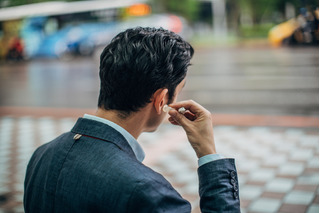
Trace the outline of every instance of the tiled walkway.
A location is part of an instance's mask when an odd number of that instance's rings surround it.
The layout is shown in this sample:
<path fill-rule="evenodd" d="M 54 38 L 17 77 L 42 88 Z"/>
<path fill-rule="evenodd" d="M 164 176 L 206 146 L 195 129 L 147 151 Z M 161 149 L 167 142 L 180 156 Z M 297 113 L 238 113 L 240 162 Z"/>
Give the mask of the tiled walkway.
<path fill-rule="evenodd" d="M 286 213 L 305 212 L 310 213 L 319 212 L 319 194 L 318 190 L 319 184 L 319 148 L 318 127 L 297 128 L 293 127 L 257 127 L 249 126 L 243 127 L 218 125 L 214 129 L 217 151 L 224 156 L 236 158 L 237 167 L 239 175 L 241 204 L 242 212 L 279 212 Z M 0 212 L 23 212 L 22 204 L 23 192 L 23 181 L 27 162 L 36 147 L 52 139 L 62 132 L 70 130 L 75 122 L 75 118 L 25 117 L 19 117 L 1 116 L 0 122 Z M 161 173 L 169 180 L 182 195 L 192 203 L 194 213 L 199 212 L 198 199 L 197 159 L 182 130 L 169 124 L 163 124 L 157 132 L 144 134 L 138 139 L 143 146 L 147 155 L 144 163 Z"/>

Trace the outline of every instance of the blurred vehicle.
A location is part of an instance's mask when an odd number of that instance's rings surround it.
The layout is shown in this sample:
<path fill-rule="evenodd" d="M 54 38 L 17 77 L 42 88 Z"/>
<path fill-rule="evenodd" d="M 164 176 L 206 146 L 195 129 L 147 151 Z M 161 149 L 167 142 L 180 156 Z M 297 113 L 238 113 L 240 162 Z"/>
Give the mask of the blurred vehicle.
<path fill-rule="evenodd" d="M 7 33 L 2 33 L 2 37 L 0 33 L 0 59 L 2 58 L 8 60 L 22 60 L 23 56 L 24 48 L 23 42 L 19 35 L 19 32 L 20 22 L 15 20 L 13 21 L 9 21 L 1 25 L 1 28 L 0 32 L 5 32 Z"/>
<path fill-rule="evenodd" d="M 20 38 L 16 37 L 14 37 L 9 45 L 8 51 L 6 55 L 6 60 L 14 60 L 19 61 L 23 59 L 23 50 L 24 48 L 22 44 L 22 40 Z"/>
<path fill-rule="evenodd" d="M 273 27 L 269 32 L 268 38 L 271 45 L 275 47 L 283 45 L 306 44 L 314 44 L 319 45 L 319 8 L 312 12 L 308 11 L 304 8 L 301 7 L 299 16 L 295 18 L 289 20 Z"/>
<path fill-rule="evenodd" d="M 17 60 L 34 58 L 39 57 L 51 57 L 64 59 L 68 60 L 76 56 L 89 56 L 93 55 L 96 49 L 106 45 L 117 34 L 125 29 L 138 26 L 147 27 L 162 27 L 179 34 L 186 39 L 190 38 L 192 31 L 184 18 L 175 15 L 167 14 L 151 14 L 151 9 L 149 5 L 145 4 L 145 0 L 129 0 L 121 1 L 121 4 L 107 1 L 94 1 L 66 2 L 48 2 L 16 7 L 12 8 L 0 9 L 0 21 L 4 19 L 3 25 L 5 29 L 2 37 L 0 37 L 0 44 L 12 40 L 12 46 L 4 45 L 0 57 L 10 60 Z M 20 10 L 27 7 L 29 10 Z M 42 10 L 39 10 L 41 6 Z"/>
<path fill-rule="evenodd" d="M 65 2 L 57 1 L 38 3 L 0 9 L 0 59 L 17 60 L 22 58 L 47 57 L 56 57 L 63 58 L 68 55 L 91 55 L 96 47 L 108 43 L 113 36 L 114 27 L 115 23 L 121 19 L 125 9 L 137 5 L 141 5 L 130 10 L 132 13 L 140 10 L 140 14 L 148 12 L 140 9 L 148 8 L 150 7 L 143 3 L 147 0 L 133 0 L 111 1 L 92 0 L 92 1 Z"/>
<path fill-rule="evenodd" d="M 110 42 L 113 37 L 120 32 L 126 29 L 138 26 L 147 27 L 162 27 L 181 35 L 186 38 L 189 38 L 191 33 L 191 29 L 183 18 L 169 14 L 155 14 L 151 15 L 132 18 L 122 21 L 116 21 L 104 23 L 87 23 L 68 25 L 61 29 L 49 35 L 43 36 L 41 32 L 38 32 L 38 37 L 43 37 L 40 39 L 35 39 L 37 32 L 30 33 L 30 29 L 34 29 L 34 21 L 29 20 L 29 25 L 25 25 L 25 27 L 22 31 L 22 34 L 26 34 L 25 38 L 26 46 L 26 51 L 28 51 L 28 56 L 32 58 L 37 57 L 55 57 L 68 60 L 76 56 L 90 56 L 95 52 L 97 48 L 103 47 Z M 37 17 L 36 23 L 39 24 L 40 17 Z M 34 44 L 37 43 L 38 48 L 34 50 Z M 26 31 L 29 33 L 24 33 Z"/>
<path fill-rule="evenodd" d="M 29 19 L 20 32 L 23 36 L 25 44 L 25 49 L 26 57 L 30 58 L 39 57 L 54 57 L 58 58 L 69 59 L 74 56 L 80 55 L 81 56 L 91 56 L 94 52 L 96 48 L 109 42 L 114 34 L 115 22 L 99 23 L 93 23 L 71 24 L 53 32 L 45 34 L 42 29 L 45 28 L 42 26 L 47 21 L 48 17 L 38 17 Z M 40 24 L 41 27 L 35 27 Z"/>

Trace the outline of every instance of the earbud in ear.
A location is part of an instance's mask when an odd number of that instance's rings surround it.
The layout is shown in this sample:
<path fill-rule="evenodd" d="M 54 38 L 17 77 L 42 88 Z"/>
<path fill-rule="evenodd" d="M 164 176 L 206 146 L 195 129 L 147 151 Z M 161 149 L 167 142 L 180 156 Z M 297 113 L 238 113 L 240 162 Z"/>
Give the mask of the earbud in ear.
<path fill-rule="evenodd" d="M 168 112 L 174 108 L 169 107 L 168 105 L 164 105 L 162 109 L 164 112 Z"/>
<path fill-rule="evenodd" d="M 168 111 L 173 110 L 173 108 L 167 105 L 164 105 L 162 109 L 164 112 L 170 112 Z M 178 109 L 178 112 L 182 114 L 185 114 L 186 110 L 184 107 L 182 107 Z"/>

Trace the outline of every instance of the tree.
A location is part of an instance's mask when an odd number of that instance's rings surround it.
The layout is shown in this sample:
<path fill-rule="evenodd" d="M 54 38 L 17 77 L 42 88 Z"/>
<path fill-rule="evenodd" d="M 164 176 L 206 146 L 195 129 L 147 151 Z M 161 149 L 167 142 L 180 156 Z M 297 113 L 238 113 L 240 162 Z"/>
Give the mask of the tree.
<path fill-rule="evenodd" d="M 184 17 L 189 21 L 194 21 L 197 19 L 199 10 L 199 1 L 197 0 L 159 0 L 159 4 L 160 3 L 162 8 L 167 12 L 171 12 L 175 13 Z"/>
<path fill-rule="evenodd" d="M 254 25 L 260 24 L 262 20 L 263 17 L 272 15 L 272 13 L 277 12 L 279 12 L 283 14 L 285 13 L 285 7 L 286 3 L 291 3 L 295 8 L 297 13 L 298 13 L 300 8 L 305 7 L 309 9 L 310 10 L 314 10 L 317 6 L 318 8 L 319 4 L 318 0 L 240 0 L 240 7 L 249 11 Z"/>
<path fill-rule="evenodd" d="M 248 10 L 251 16 L 253 24 L 256 25 L 260 24 L 264 16 L 271 15 L 276 9 L 276 7 L 278 0 L 241 0 L 240 3 L 242 8 L 244 8 Z"/>

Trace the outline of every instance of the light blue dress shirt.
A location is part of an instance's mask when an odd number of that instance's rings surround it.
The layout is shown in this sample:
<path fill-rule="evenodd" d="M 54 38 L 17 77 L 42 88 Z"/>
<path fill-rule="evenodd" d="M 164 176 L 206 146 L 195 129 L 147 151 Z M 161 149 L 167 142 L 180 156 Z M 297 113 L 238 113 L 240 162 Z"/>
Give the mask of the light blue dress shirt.
<path fill-rule="evenodd" d="M 84 118 L 94 120 L 108 125 L 116 130 L 127 140 L 135 155 L 137 159 L 141 162 L 144 160 L 145 156 L 145 154 L 142 148 L 135 138 L 127 131 L 125 129 L 118 125 L 113 122 L 103 118 L 91 115 L 86 114 L 82 117 Z"/>
<path fill-rule="evenodd" d="M 135 155 L 137 159 L 141 162 L 145 159 L 145 154 L 142 148 L 135 138 L 127 131 L 125 129 L 118 125 L 113 122 L 103 118 L 91 115 L 86 114 L 82 117 L 84 118 L 94 120 L 108 125 L 116 130 L 127 140 Z M 199 167 L 205 164 L 215 160 L 221 159 L 223 158 L 221 155 L 217 154 L 211 154 L 200 157 L 198 161 L 198 165 Z"/>

